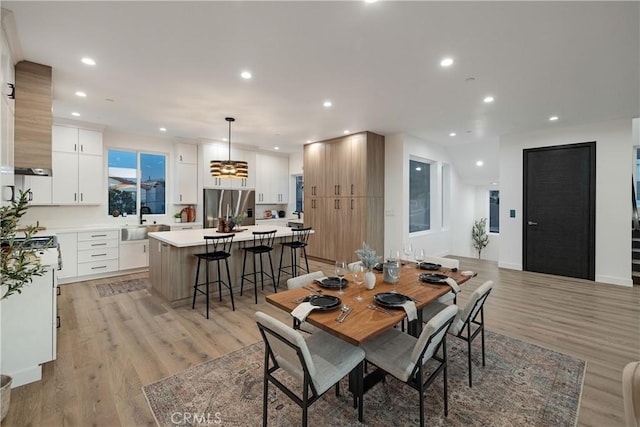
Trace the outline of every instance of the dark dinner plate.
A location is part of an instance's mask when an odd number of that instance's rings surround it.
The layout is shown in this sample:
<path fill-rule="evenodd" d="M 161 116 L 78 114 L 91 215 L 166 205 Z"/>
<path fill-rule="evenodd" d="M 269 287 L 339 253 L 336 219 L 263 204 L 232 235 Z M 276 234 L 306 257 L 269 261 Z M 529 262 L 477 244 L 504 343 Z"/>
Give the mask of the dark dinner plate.
<path fill-rule="evenodd" d="M 374 270 L 379 272 L 383 272 L 383 264 L 381 263 L 377 263 L 373 268 Z"/>
<path fill-rule="evenodd" d="M 431 273 L 427 274 L 420 274 L 419 278 L 420 278 L 421 281 L 429 283 L 444 283 L 448 276 L 440 274 L 434 273 Z"/>
<path fill-rule="evenodd" d="M 324 279 L 317 281 L 321 287 L 329 289 L 338 289 L 342 286 L 343 288 L 346 287 L 349 282 L 345 279 L 344 278 L 340 279 L 339 277 L 328 277 Z M 342 279 L 342 285 L 339 284 Z"/>
<path fill-rule="evenodd" d="M 386 307 L 395 308 L 400 307 L 406 302 L 412 300 L 405 295 L 397 293 L 389 292 L 384 293 L 379 293 L 374 295 L 373 299 L 379 304 Z"/>
<path fill-rule="evenodd" d="M 341 299 L 337 297 L 328 295 L 312 295 L 304 299 L 307 301 L 313 306 L 317 307 L 317 310 L 324 311 L 328 311 L 340 307 L 341 303 Z"/>
<path fill-rule="evenodd" d="M 417 267 L 423 270 L 434 270 L 432 271 L 439 270 L 441 267 L 441 265 L 439 264 L 425 262 L 421 262 Z"/>

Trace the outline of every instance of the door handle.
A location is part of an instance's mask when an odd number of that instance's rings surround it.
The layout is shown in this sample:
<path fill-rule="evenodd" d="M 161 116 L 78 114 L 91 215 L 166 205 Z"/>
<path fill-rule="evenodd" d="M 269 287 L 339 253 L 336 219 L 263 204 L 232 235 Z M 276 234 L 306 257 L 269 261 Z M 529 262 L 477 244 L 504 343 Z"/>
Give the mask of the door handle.
<path fill-rule="evenodd" d="M 529 221 L 528 220 L 528 225 L 531 226 L 537 226 L 538 224 L 537 222 Z"/>

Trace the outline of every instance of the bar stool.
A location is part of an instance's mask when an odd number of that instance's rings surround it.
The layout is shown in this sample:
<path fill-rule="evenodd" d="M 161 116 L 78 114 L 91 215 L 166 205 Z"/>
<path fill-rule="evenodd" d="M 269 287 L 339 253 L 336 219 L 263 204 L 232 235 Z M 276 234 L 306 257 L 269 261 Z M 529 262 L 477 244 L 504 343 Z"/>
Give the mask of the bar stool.
<path fill-rule="evenodd" d="M 281 243 L 281 254 L 278 275 L 278 285 L 280 282 L 280 276 L 281 272 L 290 275 L 294 277 L 298 276 L 298 270 L 301 270 L 308 274 L 309 268 L 306 250 L 308 244 L 308 240 L 310 235 L 311 227 L 306 228 L 292 229 L 293 234 L 290 241 Z M 287 266 L 282 266 L 284 255 L 285 246 L 290 249 L 291 260 L 291 264 Z M 300 265 L 298 265 L 298 250 L 302 251 L 300 258 L 304 258 L 306 269 Z M 290 268 L 290 272 L 286 271 Z"/>
<path fill-rule="evenodd" d="M 277 292 L 275 277 L 272 261 L 271 253 L 275 237 L 276 230 L 260 232 L 257 231 L 253 232 L 253 246 L 246 246 L 243 248 L 244 252 L 243 266 L 241 284 L 240 295 L 243 295 L 243 286 L 245 280 L 254 284 L 255 298 L 255 302 L 257 305 L 257 275 L 260 274 L 262 289 L 264 289 L 264 275 L 272 280 L 274 287 L 274 292 Z M 253 257 L 253 273 L 246 273 L 247 253 L 252 253 Z M 263 264 L 263 255 L 268 254 L 271 275 L 265 272 Z M 258 272 L 256 268 L 256 256 L 258 256 L 260 261 L 260 271 Z"/>
<path fill-rule="evenodd" d="M 230 251 L 234 236 L 232 233 L 226 235 L 212 236 L 204 236 L 206 252 L 194 255 L 198 258 L 198 263 L 196 269 L 196 276 L 194 286 L 192 309 L 195 309 L 196 296 L 199 293 L 206 295 L 206 317 L 209 318 L 209 289 L 210 285 L 209 272 L 209 263 L 215 261 L 217 265 L 217 280 L 212 282 L 218 284 L 219 300 L 222 300 L 221 284 L 228 288 L 230 293 L 233 312 L 235 310 L 228 259 L 231 255 Z M 205 267 L 206 283 L 199 283 L 200 264 L 203 259 L 205 262 Z M 228 282 L 224 282 L 221 278 L 220 270 L 221 268 L 220 263 L 223 259 L 227 272 L 227 278 Z M 206 291 L 199 289 L 201 285 L 206 285 Z"/>

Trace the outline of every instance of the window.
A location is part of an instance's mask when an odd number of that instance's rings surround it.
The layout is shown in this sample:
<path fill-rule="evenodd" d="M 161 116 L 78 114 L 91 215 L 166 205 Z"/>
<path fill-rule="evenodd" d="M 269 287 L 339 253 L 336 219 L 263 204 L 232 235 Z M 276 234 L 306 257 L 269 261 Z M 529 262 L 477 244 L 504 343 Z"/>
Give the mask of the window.
<path fill-rule="evenodd" d="M 108 212 L 111 216 L 116 210 L 122 213 L 137 215 L 140 207 L 148 207 L 151 214 L 166 214 L 165 196 L 166 156 L 164 155 L 113 150 L 108 150 L 108 191 L 109 195 L 108 206 Z"/>
<path fill-rule="evenodd" d="M 303 211 L 303 175 L 299 175 L 295 177 L 296 199 L 296 211 L 301 212 Z"/>
<path fill-rule="evenodd" d="M 442 198 L 441 202 L 442 226 L 443 229 L 448 229 L 450 226 L 450 211 L 451 189 L 450 166 L 447 164 L 442 164 L 442 190 L 441 194 Z"/>
<path fill-rule="evenodd" d="M 489 232 L 494 233 L 499 233 L 499 190 L 489 190 Z"/>
<path fill-rule="evenodd" d="M 409 171 L 409 232 L 425 231 L 430 229 L 430 164 L 428 163 L 415 160 L 410 160 Z"/>

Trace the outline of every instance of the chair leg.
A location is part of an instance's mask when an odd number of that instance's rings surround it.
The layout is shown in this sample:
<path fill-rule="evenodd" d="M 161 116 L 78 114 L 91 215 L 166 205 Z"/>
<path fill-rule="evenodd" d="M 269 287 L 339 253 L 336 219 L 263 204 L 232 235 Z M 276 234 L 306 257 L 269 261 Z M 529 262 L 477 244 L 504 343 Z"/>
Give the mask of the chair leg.
<path fill-rule="evenodd" d="M 277 293 L 277 284 L 274 279 L 275 277 L 272 260 L 271 253 L 271 251 L 267 252 L 269 260 L 269 262 L 271 270 L 271 276 L 273 283 L 274 289 L 274 293 Z"/>
<path fill-rule="evenodd" d="M 253 272 L 254 292 L 254 298 L 256 305 L 257 303 L 257 278 L 256 267 L 255 254 L 253 254 Z"/>
<path fill-rule="evenodd" d="M 244 253 L 243 264 L 241 280 L 240 296 L 244 295 L 243 294 L 243 286 L 245 279 L 245 272 L 246 264 L 247 252 L 245 249 Z"/>
<path fill-rule="evenodd" d="M 484 323 L 483 308 L 482 306 L 480 311 L 481 319 L 481 327 L 480 325 L 481 330 L 481 334 L 482 354 L 482 366 L 485 366 L 485 342 Z"/>
<path fill-rule="evenodd" d="M 228 283 L 228 287 L 232 304 L 232 311 L 235 311 L 235 307 L 233 294 L 232 287 L 230 272 L 227 258 L 225 258 L 225 263 L 227 274 Z"/>
<path fill-rule="evenodd" d="M 357 370 L 357 384 L 358 406 L 358 420 L 363 423 L 364 404 L 363 400 L 364 386 L 363 382 L 364 376 L 364 361 L 358 365 Z"/>
<path fill-rule="evenodd" d="M 263 427 L 267 427 L 268 414 L 267 410 L 268 392 L 268 381 L 267 377 L 268 367 L 268 360 L 265 356 L 264 378 L 263 393 Z"/>
<path fill-rule="evenodd" d="M 199 275 L 200 267 L 200 263 L 201 259 L 199 257 L 196 269 L 196 275 L 194 287 L 194 292 L 192 304 L 192 309 L 196 308 L 195 307 L 196 298 L 198 286 Z"/>
<path fill-rule="evenodd" d="M 469 386 L 471 389 L 472 385 L 472 369 L 471 350 L 471 340 L 469 336 L 467 340 L 468 346 L 468 360 L 469 380 Z M 470 331 L 470 327 L 469 325 L 469 329 Z"/>
<path fill-rule="evenodd" d="M 424 385 L 422 375 L 422 368 L 419 368 L 418 377 L 419 406 L 420 416 L 420 427 L 424 427 Z"/>
<path fill-rule="evenodd" d="M 284 252 L 284 245 L 282 245 L 281 248 L 281 254 L 278 271 L 278 276 L 277 281 L 279 285 L 280 281 L 280 280 L 282 268 L 282 264 Z"/>
<path fill-rule="evenodd" d="M 264 275 L 263 260 L 262 253 L 261 253 L 257 256 L 259 256 L 260 264 L 260 271 L 261 285 L 261 289 L 264 290 Z M 254 267 L 255 267 L 255 255 L 254 257 Z M 254 273 L 256 271 L 255 268 L 254 269 Z"/>
<path fill-rule="evenodd" d="M 309 268 L 308 260 L 306 252 L 306 247 L 302 246 L 304 247 L 302 249 L 305 260 L 306 268 L 306 273 L 310 273 Z"/>
<path fill-rule="evenodd" d="M 219 296 L 219 302 L 223 301 L 222 300 L 222 292 L 221 288 L 222 280 L 221 282 L 220 264 L 220 260 L 216 260 L 217 274 L 217 280 Z"/>
<path fill-rule="evenodd" d="M 296 277 L 297 275 L 297 271 L 296 254 L 296 250 L 295 248 L 291 248 L 290 250 L 291 262 L 291 273 L 292 277 Z"/>
<path fill-rule="evenodd" d="M 443 397 L 444 405 L 444 413 L 446 418 L 448 415 L 448 389 L 447 366 L 447 361 L 446 338 L 446 333 L 443 338 L 442 345 L 443 358 L 444 364 L 443 371 L 444 393 Z"/>
<path fill-rule="evenodd" d="M 206 318 L 209 319 L 209 298 L 210 287 L 209 266 L 209 262 L 205 260 L 206 286 Z"/>

